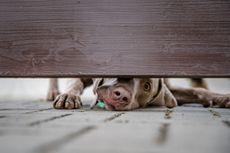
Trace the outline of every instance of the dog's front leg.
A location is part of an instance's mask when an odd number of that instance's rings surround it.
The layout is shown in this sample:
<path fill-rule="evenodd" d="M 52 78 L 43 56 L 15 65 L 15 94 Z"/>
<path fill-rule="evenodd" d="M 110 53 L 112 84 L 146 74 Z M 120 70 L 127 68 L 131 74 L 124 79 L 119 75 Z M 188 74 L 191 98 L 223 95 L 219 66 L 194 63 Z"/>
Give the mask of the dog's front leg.
<path fill-rule="evenodd" d="M 230 108 L 230 94 L 219 94 L 211 92 L 206 89 L 200 88 L 170 88 L 171 91 L 176 98 L 178 102 L 179 105 L 191 103 L 196 103 L 201 104 L 204 106 L 208 107 L 212 105 L 217 105 L 220 107 Z"/>
<path fill-rule="evenodd" d="M 78 79 L 73 79 L 71 80 L 69 88 L 62 94 L 56 97 L 53 104 L 54 108 L 59 109 L 73 109 L 80 108 L 82 106 L 82 102 L 81 101 L 80 96 L 82 93 L 84 88 L 84 84 L 80 78 L 76 78 Z"/>
<path fill-rule="evenodd" d="M 48 101 L 53 101 L 60 93 L 58 87 L 58 79 L 56 78 L 51 78 L 49 81 L 49 86 L 48 93 L 46 99 Z"/>

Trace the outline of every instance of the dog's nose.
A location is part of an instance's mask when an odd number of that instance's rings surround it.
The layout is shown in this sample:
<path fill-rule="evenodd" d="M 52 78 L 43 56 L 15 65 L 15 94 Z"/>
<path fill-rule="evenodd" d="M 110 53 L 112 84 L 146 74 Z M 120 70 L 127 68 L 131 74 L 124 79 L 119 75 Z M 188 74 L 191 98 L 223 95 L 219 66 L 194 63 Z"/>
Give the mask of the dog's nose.
<path fill-rule="evenodd" d="M 117 88 L 119 89 L 115 89 L 112 94 L 112 98 L 117 101 L 122 102 L 128 103 L 127 102 L 129 101 L 131 96 L 130 95 L 128 91 L 122 88 Z"/>

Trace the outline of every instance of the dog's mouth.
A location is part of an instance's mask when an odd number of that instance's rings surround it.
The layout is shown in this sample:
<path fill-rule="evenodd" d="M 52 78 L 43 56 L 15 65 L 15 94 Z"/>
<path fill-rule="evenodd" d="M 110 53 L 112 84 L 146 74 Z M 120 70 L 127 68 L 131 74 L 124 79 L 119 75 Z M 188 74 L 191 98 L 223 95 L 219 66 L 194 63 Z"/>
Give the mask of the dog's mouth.
<path fill-rule="evenodd" d="M 113 98 L 112 95 L 112 90 L 110 88 L 106 88 L 108 89 L 97 90 L 98 98 L 99 101 L 103 101 L 105 105 L 105 109 L 108 110 L 112 110 L 110 111 L 117 110 L 124 110 L 124 108 L 130 103 L 124 102 L 122 102 Z"/>
<path fill-rule="evenodd" d="M 97 91 L 98 97 L 98 101 L 102 101 L 105 105 L 105 109 L 108 110 L 112 110 L 110 111 L 115 110 L 115 107 L 112 102 L 111 103 L 109 96 L 110 98 L 110 90 L 108 89 L 106 90 L 103 91 L 105 92 L 100 92 L 100 90 Z"/>
<path fill-rule="evenodd" d="M 102 98 L 98 98 L 100 99 L 97 101 L 102 101 L 105 105 L 105 109 L 108 110 L 112 111 L 117 109 L 115 107 L 110 100 Z"/>
<path fill-rule="evenodd" d="M 108 110 L 112 111 L 119 110 L 124 110 L 124 109 L 128 104 L 118 102 L 110 98 L 99 98 L 100 100 L 98 101 L 103 101 L 105 105 L 105 109 Z"/>
<path fill-rule="evenodd" d="M 114 106 L 106 102 L 105 103 L 105 107 L 106 109 L 111 111 L 116 110 Z"/>

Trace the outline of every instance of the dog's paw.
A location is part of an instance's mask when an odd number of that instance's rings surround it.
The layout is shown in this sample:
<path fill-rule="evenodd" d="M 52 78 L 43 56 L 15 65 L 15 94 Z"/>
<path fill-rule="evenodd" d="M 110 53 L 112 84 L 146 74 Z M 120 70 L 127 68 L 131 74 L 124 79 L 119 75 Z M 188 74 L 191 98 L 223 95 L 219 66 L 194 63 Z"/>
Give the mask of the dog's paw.
<path fill-rule="evenodd" d="M 53 107 L 57 109 L 76 109 L 81 107 L 82 105 L 80 97 L 72 94 L 62 94 L 58 96 L 57 96 L 55 100 L 54 99 Z"/>
<path fill-rule="evenodd" d="M 216 106 L 217 105 L 222 108 L 230 108 L 230 95 L 224 95 L 222 96 L 218 96 L 214 98 L 213 102 Z"/>
<path fill-rule="evenodd" d="M 60 94 L 58 90 L 50 90 L 47 95 L 46 99 L 47 101 L 51 101 L 55 100 L 56 97 Z"/>

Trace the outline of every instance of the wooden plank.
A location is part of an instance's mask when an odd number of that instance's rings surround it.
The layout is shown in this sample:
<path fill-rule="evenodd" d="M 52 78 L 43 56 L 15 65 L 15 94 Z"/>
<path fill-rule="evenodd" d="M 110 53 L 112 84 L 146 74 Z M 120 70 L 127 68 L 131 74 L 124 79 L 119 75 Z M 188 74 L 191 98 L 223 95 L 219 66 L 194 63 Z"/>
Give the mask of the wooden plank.
<path fill-rule="evenodd" d="M 34 1 L 26 0 L 1 0 L 0 5 L 0 77 L 57 77 L 92 76 L 149 76 L 156 77 L 161 76 L 182 77 L 193 76 L 214 77 L 230 77 L 230 9 L 230 1 L 226 0 L 202 0 L 198 1 L 194 0 L 175 1 L 167 0 L 80 0 L 58 0 L 54 1 L 50 0 L 38 0 Z"/>

